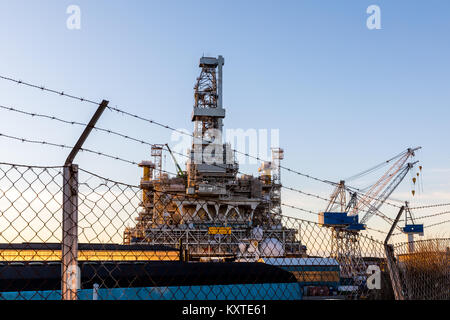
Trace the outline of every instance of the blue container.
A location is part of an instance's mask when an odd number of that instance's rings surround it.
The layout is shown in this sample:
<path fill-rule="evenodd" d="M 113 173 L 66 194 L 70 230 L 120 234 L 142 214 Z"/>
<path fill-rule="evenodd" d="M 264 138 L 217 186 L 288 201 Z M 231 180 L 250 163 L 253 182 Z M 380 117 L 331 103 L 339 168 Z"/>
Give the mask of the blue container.
<path fill-rule="evenodd" d="M 323 212 L 319 213 L 319 223 L 326 226 L 346 226 L 359 223 L 358 222 L 358 215 L 353 216 L 349 216 L 348 217 L 347 212 Z"/>
<path fill-rule="evenodd" d="M 411 233 L 420 234 L 424 232 L 424 225 L 422 224 L 409 224 L 402 228 L 402 229 L 404 233 Z"/>

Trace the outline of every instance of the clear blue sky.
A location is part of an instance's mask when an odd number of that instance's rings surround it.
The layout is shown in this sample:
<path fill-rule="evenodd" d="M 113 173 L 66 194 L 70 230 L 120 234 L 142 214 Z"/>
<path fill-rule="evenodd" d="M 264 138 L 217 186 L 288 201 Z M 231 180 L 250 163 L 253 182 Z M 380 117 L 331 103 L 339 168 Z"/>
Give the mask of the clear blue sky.
<path fill-rule="evenodd" d="M 41 1 L 0 0 L 0 74 L 62 90 L 96 100 L 109 99 L 112 105 L 181 128 L 191 129 L 190 115 L 193 102 L 193 86 L 198 73 L 198 59 L 203 55 L 224 55 L 224 104 L 227 111 L 225 128 L 280 129 L 280 144 L 286 150 L 284 165 L 325 179 L 336 180 L 352 175 L 385 160 L 410 146 L 423 146 L 419 159 L 424 167 L 424 191 L 414 203 L 450 202 L 450 61 L 450 2 L 446 1 L 220 1 Z M 49 95 L 0 80 L 0 104 L 87 122 L 94 110 L 92 106 Z M 73 145 L 80 132 L 80 127 L 69 127 L 49 121 L 38 121 L 0 110 L 0 132 L 27 138 L 41 139 Z M 62 164 L 69 151 L 21 144 L 0 138 L 0 161 L 33 164 Z M 156 143 L 169 143 L 171 132 L 108 112 L 100 120 L 99 125 Z M 149 158 L 149 149 L 112 136 L 94 133 L 85 146 L 136 161 Z M 83 154 L 76 159 L 80 166 L 106 176 L 136 184 L 141 172 L 133 166 Z M 287 185 L 328 196 L 330 188 L 284 172 L 283 182 Z M 66 29 L 67 7 L 73 3 L 81 7 L 81 30 Z M 367 30 L 367 7 L 373 3 L 381 7 L 381 30 Z M 286 194 L 286 201 L 317 212 L 325 205 L 294 194 Z M 411 184 L 406 181 L 393 196 L 400 199 L 409 199 Z M 294 210 L 290 215 L 314 219 Z"/>

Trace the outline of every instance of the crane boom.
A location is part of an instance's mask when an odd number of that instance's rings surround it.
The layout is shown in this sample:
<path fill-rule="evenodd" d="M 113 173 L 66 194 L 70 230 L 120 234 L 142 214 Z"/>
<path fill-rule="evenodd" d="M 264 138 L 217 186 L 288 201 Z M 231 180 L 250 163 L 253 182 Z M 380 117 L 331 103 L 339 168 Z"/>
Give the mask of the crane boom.
<path fill-rule="evenodd" d="M 330 198 L 330 200 L 325 210 L 325 212 L 333 212 L 339 209 L 342 213 L 345 209 L 347 204 L 346 200 L 346 196 L 345 181 L 341 180 L 333 193 Z"/>
<path fill-rule="evenodd" d="M 418 161 L 411 163 L 409 163 L 399 170 L 397 175 L 383 191 L 378 199 L 372 204 L 370 206 L 365 216 L 361 219 L 361 223 L 364 224 L 375 214 L 385 201 L 389 197 L 402 181 L 409 171 Z"/>
<path fill-rule="evenodd" d="M 183 171 L 179 165 L 173 153 L 168 144 L 166 144 L 166 146 L 168 150 L 171 155 L 177 170 L 177 172 L 180 177 L 184 177 L 184 175 L 185 175 Z"/>
<path fill-rule="evenodd" d="M 353 216 L 357 215 L 359 211 L 367 211 L 372 213 L 369 217 L 375 212 L 374 208 L 379 208 L 381 205 L 387 198 L 383 199 L 378 199 L 380 193 L 386 194 L 383 191 L 389 183 L 397 177 L 404 167 L 405 164 L 409 158 L 415 155 L 415 151 L 422 147 L 418 147 L 413 149 L 409 147 L 404 153 L 400 154 L 398 159 L 378 181 L 360 198 L 356 206 L 349 212 L 348 216 Z M 392 189 L 391 193 L 394 191 Z"/>

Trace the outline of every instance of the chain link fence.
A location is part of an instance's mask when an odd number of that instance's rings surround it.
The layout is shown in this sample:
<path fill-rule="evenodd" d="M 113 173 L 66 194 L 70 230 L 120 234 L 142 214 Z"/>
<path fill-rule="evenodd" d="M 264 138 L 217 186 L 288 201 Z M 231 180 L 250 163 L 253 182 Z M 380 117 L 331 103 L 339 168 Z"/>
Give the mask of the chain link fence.
<path fill-rule="evenodd" d="M 72 165 L 68 167 L 36 167 L 11 164 L 0 164 L 0 299 L 14 300 L 45 299 L 88 300 L 163 299 L 261 300 L 336 299 L 394 299 L 384 245 L 363 232 L 352 232 L 324 227 L 316 223 L 282 215 L 272 216 L 269 221 L 255 215 L 259 207 L 253 208 L 243 201 L 232 205 L 229 199 L 201 199 L 184 194 L 178 190 L 151 190 L 110 180 Z M 419 251 L 428 246 L 417 241 L 415 254 L 419 260 L 405 253 L 406 245 L 395 246 L 403 286 L 411 299 L 448 299 L 448 240 L 441 240 L 438 251 Z M 411 264 L 415 261 L 423 261 L 422 265 Z"/>
<path fill-rule="evenodd" d="M 33 167 L 4 164 L 0 164 L 0 171 L 0 294 L 1 299 L 46 299 L 52 297 L 61 299 L 61 268 L 62 212 L 62 189 L 63 181 L 61 167 Z M 55 288 L 54 292 L 46 292 L 42 289 L 51 287 Z"/>
<path fill-rule="evenodd" d="M 395 253 L 398 263 L 404 298 L 410 300 L 450 300 L 450 239 L 430 239 L 399 244 L 394 246 Z"/>

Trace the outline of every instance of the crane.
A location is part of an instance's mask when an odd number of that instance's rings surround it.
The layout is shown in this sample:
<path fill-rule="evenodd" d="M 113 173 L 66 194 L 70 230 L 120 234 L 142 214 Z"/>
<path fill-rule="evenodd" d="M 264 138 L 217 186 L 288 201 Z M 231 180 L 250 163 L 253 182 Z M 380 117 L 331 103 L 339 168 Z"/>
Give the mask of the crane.
<path fill-rule="evenodd" d="M 422 224 L 417 224 L 414 222 L 414 218 L 410 208 L 409 207 L 409 203 L 407 200 L 405 203 L 405 225 L 402 229 L 402 232 L 406 234 L 407 235 L 408 249 L 409 253 L 415 252 L 414 251 L 414 235 L 419 235 L 423 236 L 424 232 L 424 225 Z M 408 216 L 410 221 L 408 224 Z"/>
<path fill-rule="evenodd" d="M 408 159 L 415 156 L 415 151 L 421 149 L 421 147 L 414 148 L 409 148 L 399 155 L 389 160 L 391 161 L 396 160 L 394 163 L 380 179 L 374 184 L 370 188 L 357 202 L 355 206 L 348 213 L 348 217 L 356 216 L 360 212 L 366 211 L 366 213 L 361 220 L 360 225 L 355 225 L 356 228 L 364 228 L 364 226 L 373 215 L 377 213 L 379 209 L 387 199 L 404 179 L 407 174 L 414 166 L 418 161 L 407 163 Z"/>
<path fill-rule="evenodd" d="M 167 149 L 171 155 L 172 158 L 176 167 L 178 177 L 185 177 L 185 173 L 181 168 L 178 163 L 173 153 L 168 144 L 165 144 L 167 148 Z"/>
<path fill-rule="evenodd" d="M 361 254 L 361 249 L 359 245 L 359 231 L 364 230 L 369 219 L 376 214 L 387 220 L 390 219 L 379 212 L 380 208 L 402 181 L 406 175 L 414 166 L 418 161 L 407 163 L 408 159 L 410 159 L 420 147 L 415 148 L 410 148 L 396 156 L 386 161 L 351 178 L 360 177 L 368 174 L 392 162 L 394 162 L 379 180 L 369 187 L 366 193 L 358 198 L 358 191 L 345 185 L 345 181 L 341 180 L 336 187 L 324 212 L 319 213 L 319 224 L 324 226 L 331 227 L 332 231 L 332 238 L 331 257 L 335 258 L 341 266 L 341 273 L 344 278 L 348 278 L 358 285 L 362 283 L 362 279 L 361 275 L 365 272 L 366 266 Z M 348 204 L 346 200 L 346 192 L 348 191 L 351 197 Z M 365 212 L 364 216 L 359 223 L 358 218 L 359 214 Z"/>
<path fill-rule="evenodd" d="M 385 165 L 395 161 L 379 180 L 369 187 L 369 190 L 358 198 L 358 191 L 354 188 L 346 186 L 343 179 L 337 184 L 335 189 L 325 210 L 319 214 L 319 224 L 327 226 L 343 228 L 349 230 L 360 231 L 365 229 L 368 221 L 373 215 L 378 215 L 390 223 L 390 219 L 380 213 L 379 209 L 403 180 L 407 174 L 414 166 L 418 161 L 407 163 L 408 159 L 414 156 L 416 151 L 422 147 L 410 148 L 396 156 L 380 164 Z M 352 177 L 351 179 L 365 175 L 382 166 L 378 165 L 377 166 Z M 347 205 L 346 198 L 346 190 L 351 194 L 351 198 Z M 358 222 L 359 214 L 366 212 L 360 222 Z"/>

